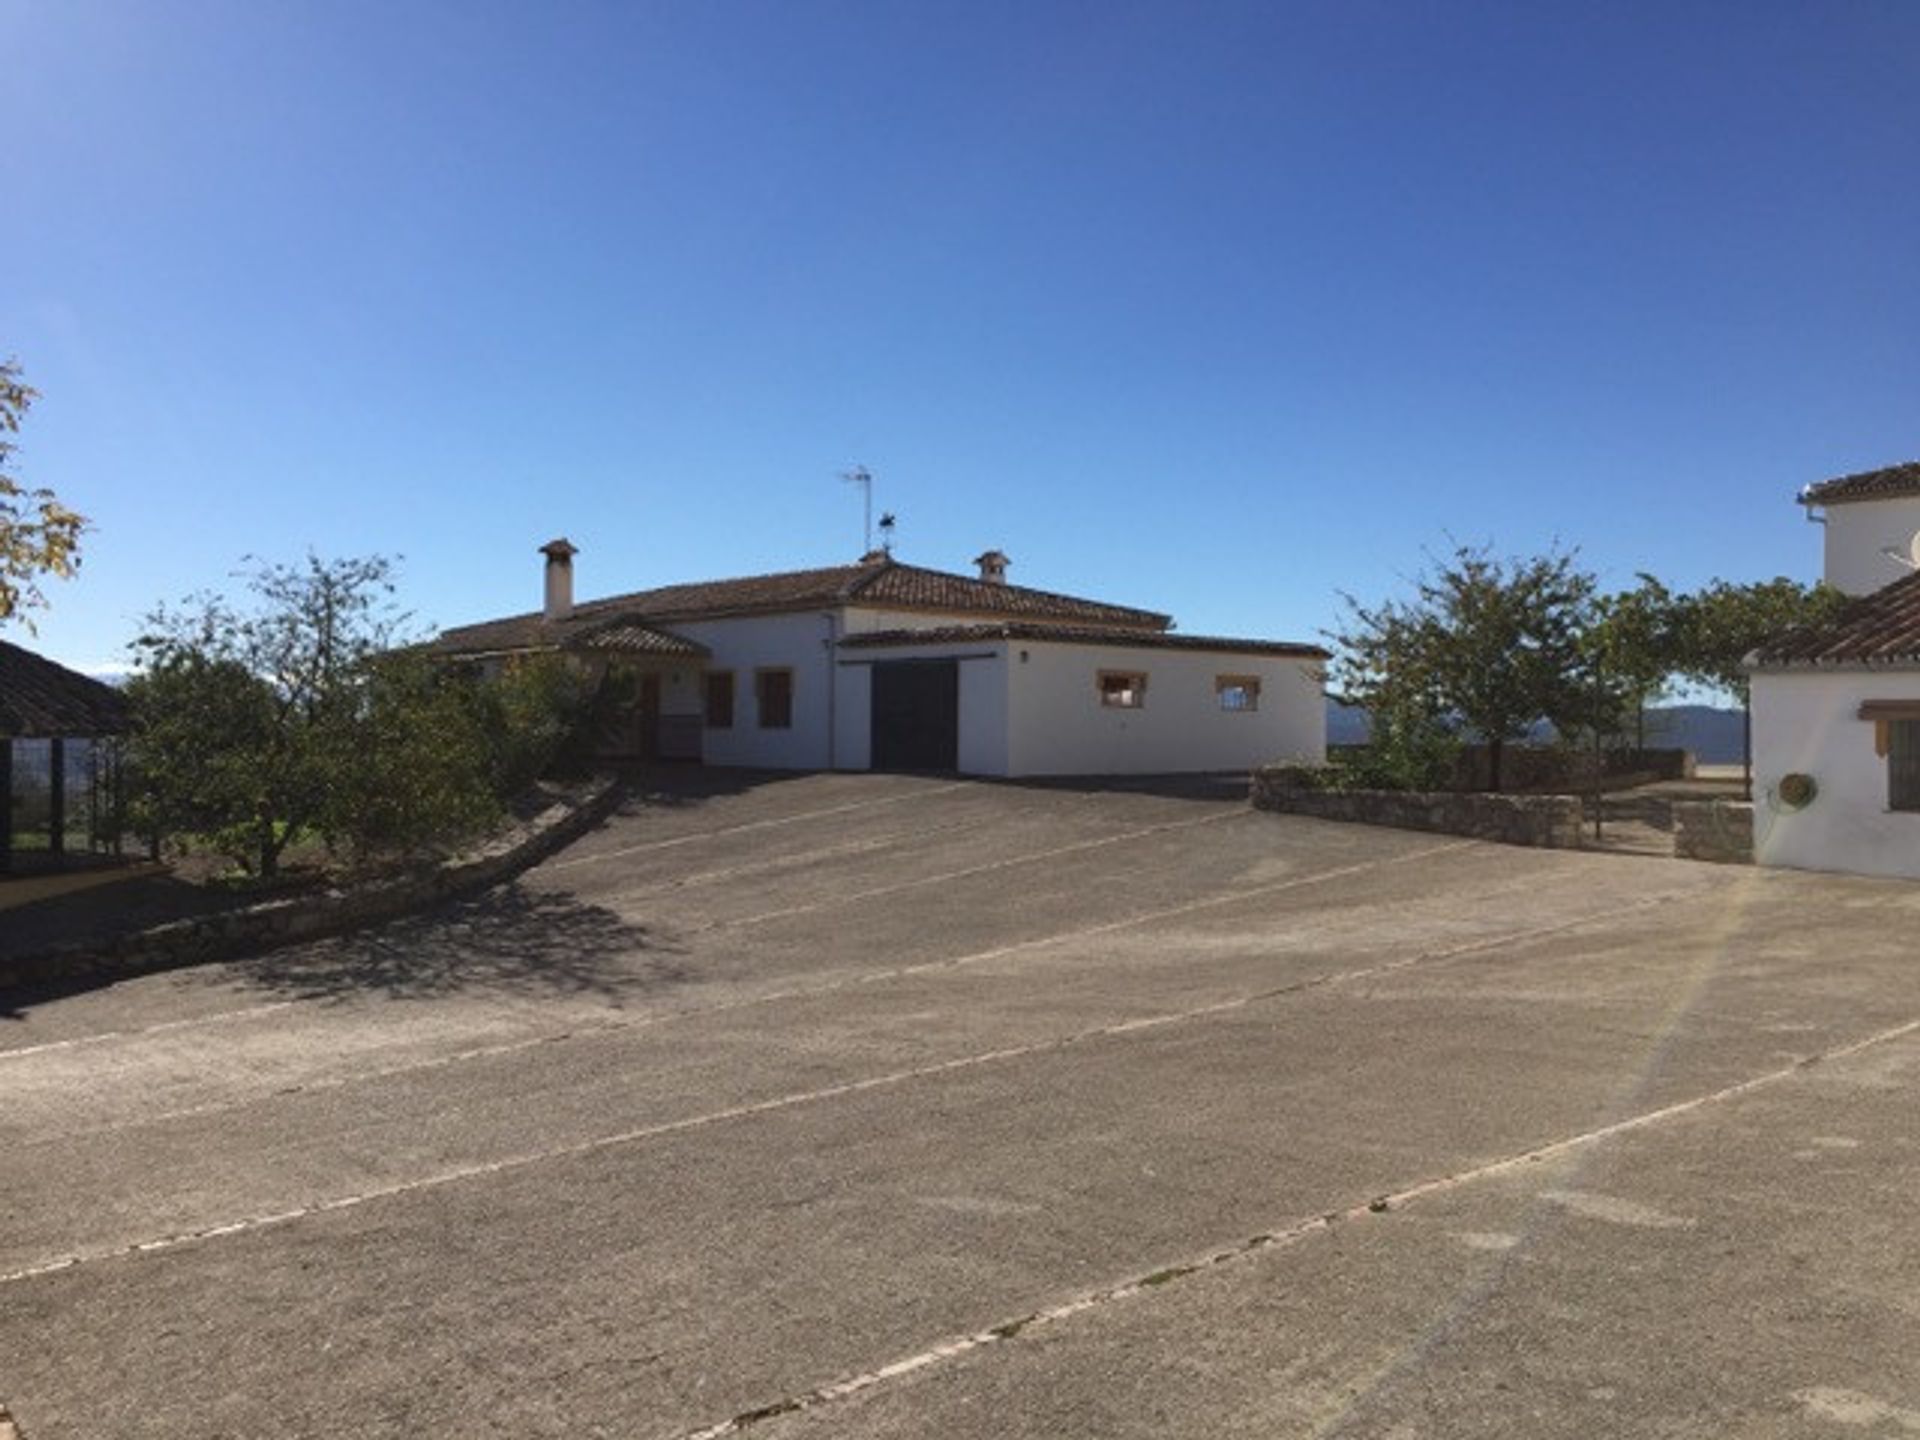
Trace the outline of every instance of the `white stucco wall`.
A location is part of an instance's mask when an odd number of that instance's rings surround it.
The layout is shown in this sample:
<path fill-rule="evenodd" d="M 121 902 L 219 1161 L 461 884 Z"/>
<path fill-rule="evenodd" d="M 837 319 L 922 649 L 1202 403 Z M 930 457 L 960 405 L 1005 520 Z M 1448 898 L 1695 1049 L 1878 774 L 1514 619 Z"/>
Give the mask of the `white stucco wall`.
<path fill-rule="evenodd" d="M 695 716 L 703 714 L 704 706 L 703 673 L 704 661 L 692 658 L 664 662 L 661 692 L 661 716 Z"/>
<path fill-rule="evenodd" d="M 1012 641 L 1009 645 L 1009 775 L 1140 774 L 1235 770 L 1282 759 L 1322 760 L 1325 753 L 1325 710 L 1320 662 L 1249 654 Z M 1140 671 L 1149 676 L 1144 705 L 1136 710 L 1101 706 L 1096 677 L 1101 670 Z M 1252 712 L 1222 711 L 1214 682 L 1222 674 L 1257 675 L 1262 683 L 1259 708 Z"/>
<path fill-rule="evenodd" d="M 1920 529 L 1920 497 L 1900 497 L 1881 500 L 1848 502 L 1825 507 L 1824 576 L 1827 583 L 1851 595 L 1867 594 L 1910 573 L 1909 568 L 1881 553 L 1889 545 L 1904 554 Z"/>
<path fill-rule="evenodd" d="M 790 769 L 821 769 L 830 766 L 829 742 L 831 657 L 828 619 L 821 613 L 809 613 L 677 622 L 667 628 L 706 646 L 713 652 L 704 670 L 733 670 L 735 677 L 734 723 L 731 728 L 703 730 L 703 757 L 707 764 Z M 756 668 L 786 667 L 793 671 L 792 728 L 760 729 L 754 675 Z M 695 709 L 704 710 L 704 682 L 695 674 Z"/>
<path fill-rule="evenodd" d="M 871 663 L 890 660 L 958 658 L 959 706 L 958 768 L 963 775 L 1002 776 L 1008 775 L 1008 646 L 1003 642 L 975 642 L 893 649 L 860 649 L 843 652 L 839 673 L 842 722 L 836 736 L 836 766 L 860 771 L 871 767 Z"/>
<path fill-rule="evenodd" d="M 1136 774 L 1242 769 L 1277 759 L 1322 759 L 1325 752 L 1325 710 L 1319 662 L 1243 653 L 995 641 L 829 652 L 828 635 L 883 629 L 924 629 L 956 618 L 852 607 L 830 622 L 824 613 L 687 621 L 669 627 L 713 651 L 705 668 L 735 672 L 735 711 L 732 729 L 704 729 L 704 759 L 709 764 L 794 769 L 871 767 L 870 663 L 890 659 L 968 657 L 959 659 L 959 769 L 975 775 Z M 758 723 L 753 671 L 770 666 L 786 666 L 794 672 L 793 725 L 789 730 L 762 730 Z M 1141 670 L 1150 676 L 1145 706 L 1134 711 L 1101 707 L 1095 679 L 1100 670 Z M 1214 679 L 1223 674 L 1258 675 L 1263 689 L 1256 712 L 1221 711 Z M 700 668 L 690 664 L 681 684 L 669 684 L 663 696 L 664 714 L 696 713 L 705 707 Z"/>
<path fill-rule="evenodd" d="M 1874 752 L 1874 724 L 1856 718 L 1864 700 L 1920 700 L 1920 671 L 1824 671 L 1763 673 L 1752 676 L 1755 854 L 1760 864 L 1810 869 L 1920 878 L 1920 814 L 1888 810 L 1886 761 Z M 1795 771 L 1813 776 L 1818 788 L 1815 799 L 1801 811 L 1786 811 L 1776 799 L 1780 777 Z"/>

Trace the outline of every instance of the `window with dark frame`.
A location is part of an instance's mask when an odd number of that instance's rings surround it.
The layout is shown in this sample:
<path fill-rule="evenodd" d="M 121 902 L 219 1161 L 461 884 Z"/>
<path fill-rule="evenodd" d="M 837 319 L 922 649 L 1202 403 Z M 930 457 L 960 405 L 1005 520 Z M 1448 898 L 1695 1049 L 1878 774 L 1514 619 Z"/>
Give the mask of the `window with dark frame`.
<path fill-rule="evenodd" d="M 1886 720 L 1887 738 L 1888 808 L 1895 811 L 1920 811 L 1920 718 L 1895 718 Z"/>
<path fill-rule="evenodd" d="M 1261 682 L 1257 676 L 1237 675 L 1218 675 L 1216 679 L 1216 690 L 1219 707 L 1222 711 L 1235 712 L 1252 712 L 1258 710 Z"/>
<path fill-rule="evenodd" d="M 735 677 L 733 671 L 708 671 L 705 677 L 705 726 L 714 729 L 731 729 L 734 723 Z"/>
<path fill-rule="evenodd" d="M 756 670 L 755 676 L 758 723 L 760 729 L 789 729 L 792 724 L 793 673 L 789 668 Z"/>
<path fill-rule="evenodd" d="M 1143 709 L 1148 676 L 1142 672 L 1103 671 L 1098 672 L 1097 686 L 1101 706 L 1106 708 Z"/>

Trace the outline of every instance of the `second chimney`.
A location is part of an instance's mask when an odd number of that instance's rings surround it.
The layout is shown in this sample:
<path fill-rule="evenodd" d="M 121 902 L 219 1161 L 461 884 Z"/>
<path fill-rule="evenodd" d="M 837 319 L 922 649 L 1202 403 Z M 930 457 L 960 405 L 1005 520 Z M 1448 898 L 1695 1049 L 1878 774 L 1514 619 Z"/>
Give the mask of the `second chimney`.
<path fill-rule="evenodd" d="M 579 550 L 564 537 L 550 541 L 539 549 L 546 556 L 543 617 L 548 622 L 569 619 L 573 612 L 573 583 L 572 558 Z"/>
<path fill-rule="evenodd" d="M 979 567 L 979 579 L 987 584 L 1006 585 L 1006 571 L 1010 561 L 1008 556 L 996 549 L 991 549 L 977 557 L 975 562 Z"/>

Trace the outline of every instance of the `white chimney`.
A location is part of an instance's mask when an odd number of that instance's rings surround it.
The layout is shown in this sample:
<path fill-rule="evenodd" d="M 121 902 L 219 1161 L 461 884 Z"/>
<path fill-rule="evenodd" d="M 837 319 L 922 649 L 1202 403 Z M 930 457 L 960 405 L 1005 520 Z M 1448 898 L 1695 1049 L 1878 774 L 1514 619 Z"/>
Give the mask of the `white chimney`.
<path fill-rule="evenodd" d="M 572 558 L 579 550 L 564 537 L 549 542 L 539 549 L 546 556 L 543 619 L 550 622 L 569 619 L 574 611 Z"/>
<path fill-rule="evenodd" d="M 986 584 L 1006 585 L 1006 571 L 1010 561 L 1008 556 L 996 549 L 991 549 L 977 557 L 975 562 L 979 567 L 979 579 Z"/>

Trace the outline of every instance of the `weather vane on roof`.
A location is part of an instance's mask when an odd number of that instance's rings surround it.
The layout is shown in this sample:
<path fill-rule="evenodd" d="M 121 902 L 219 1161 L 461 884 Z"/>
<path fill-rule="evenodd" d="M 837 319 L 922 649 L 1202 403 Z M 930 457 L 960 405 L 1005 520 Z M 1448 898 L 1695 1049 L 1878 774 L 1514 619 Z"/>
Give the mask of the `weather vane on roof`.
<path fill-rule="evenodd" d="M 872 552 L 872 518 L 871 507 L 872 475 L 864 465 L 856 465 L 852 470 L 840 474 L 843 481 L 860 486 L 863 493 L 863 554 Z"/>
<path fill-rule="evenodd" d="M 891 556 L 896 522 L 896 516 L 891 512 L 884 512 L 880 518 L 878 525 L 881 535 L 881 548 L 887 555 Z"/>

